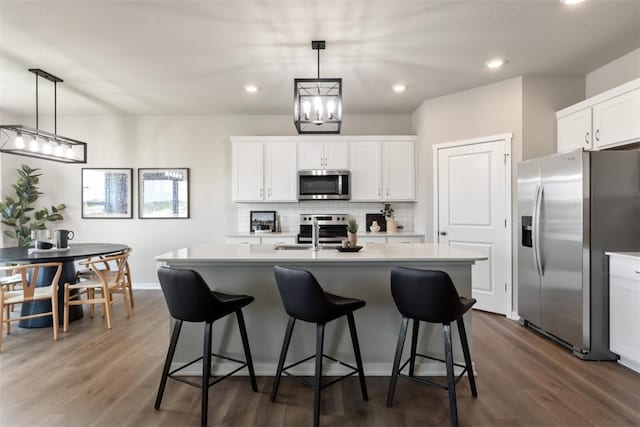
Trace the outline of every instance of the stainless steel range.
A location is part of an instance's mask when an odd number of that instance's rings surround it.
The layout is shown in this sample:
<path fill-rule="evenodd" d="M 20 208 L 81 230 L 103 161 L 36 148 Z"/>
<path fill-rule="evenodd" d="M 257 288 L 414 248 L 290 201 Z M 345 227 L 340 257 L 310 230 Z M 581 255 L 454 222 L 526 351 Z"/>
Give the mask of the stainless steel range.
<path fill-rule="evenodd" d="M 349 214 L 302 214 L 300 217 L 299 233 L 297 237 L 298 243 L 312 243 L 313 224 L 314 218 L 318 220 L 319 244 L 340 244 L 347 236 L 347 225 L 349 218 Z"/>

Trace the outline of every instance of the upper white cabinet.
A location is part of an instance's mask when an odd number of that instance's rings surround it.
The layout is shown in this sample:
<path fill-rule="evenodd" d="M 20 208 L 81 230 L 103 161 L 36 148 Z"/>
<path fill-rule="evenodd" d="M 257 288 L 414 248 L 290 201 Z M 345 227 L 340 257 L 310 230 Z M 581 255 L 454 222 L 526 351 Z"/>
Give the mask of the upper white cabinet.
<path fill-rule="evenodd" d="M 593 97 L 556 113 L 557 123 L 557 151 L 561 152 L 581 148 L 588 150 L 597 150 L 621 146 L 626 144 L 640 142 L 640 79 L 636 79 L 611 90 Z"/>
<path fill-rule="evenodd" d="M 264 155 L 262 143 L 246 142 L 232 144 L 232 201 L 262 201 L 264 196 Z"/>
<path fill-rule="evenodd" d="M 598 149 L 621 145 L 628 143 L 640 141 L 640 88 L 595 105 L 593 109 L 594 149 Z"/>
<path fill-rule="evenodd" d="M 393 140 L 383 141 L 354 141 L 350 143 L 351 175 L 351 201 L 415 201 L 415 140 Z"/>
<path fill-rule="evenodd" d="M 588 150 L 592 150 L 592 110 L 589 108 L 561 117 L 557 119 L 557 152 L 569 151 L 582 148 Z"/>
<path fill-rule="evenodd" d="M 382 184 L 381 143 L 378 141 L 358 141 L 350 143 L 351 170 L 351 201 L 379 201 L 382 197 Z"/>
<path fill-rule="evenodd" d="M 328 136 L 323 140 L 316 136 L 312 139 L 293 136 L 232 137 L 232 200 L 236 202 L 297 202 L 297 171 L 318 169 L 337 170 L 347 170 L 351 172 L 350 185 L 351 201 L 357 202 L 374 201 L 416 201 L 416 137 L 409 135 L 403 136 Z"/>
<path fill-rule="evenodd" d="M 349 169 L 349 147 L 347 142 L 341 141 L 313 142 L 305 142 L 303 141 L 298 144 L 298 170 L 313 170 L 318 169 L 341 170 Z"/>
<path fill-rule="evenodd" d="M 296 176 L 296 142 L 252 142 L 232 142 L 232 200 L 239 202 L 286 202 L 297 201 Z"/>
<path fill-rule="evenodd" d="M 297 191 L 296 144 L 292 142 L 268 142 L 264 144 L 265 160 L 265 192 L 264 197 L 266 201 L 283 202 L 297 200 Z"/>
<path fill-rule="evenodd" d="M 415 200 L 415 145 L 413 141 L 385 141 L 383 144 L 382 164 L 383 200 L 394 201 L 411 200 Z"/>

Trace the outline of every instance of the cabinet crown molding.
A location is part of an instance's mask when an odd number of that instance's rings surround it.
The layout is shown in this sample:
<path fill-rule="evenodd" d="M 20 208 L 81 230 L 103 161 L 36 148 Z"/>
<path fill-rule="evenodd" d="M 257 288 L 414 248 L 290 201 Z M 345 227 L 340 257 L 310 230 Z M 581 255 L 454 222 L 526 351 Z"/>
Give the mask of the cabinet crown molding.
<path fill-rule="evenodd" d="M 286 136 L 231 136 L 229 140 L 233 143 L 238 142 L 296 142 L 300 143 L 313 142 L 343 142 L 366 141 L 417 141 L 417 135 L 290 135 Z"/>

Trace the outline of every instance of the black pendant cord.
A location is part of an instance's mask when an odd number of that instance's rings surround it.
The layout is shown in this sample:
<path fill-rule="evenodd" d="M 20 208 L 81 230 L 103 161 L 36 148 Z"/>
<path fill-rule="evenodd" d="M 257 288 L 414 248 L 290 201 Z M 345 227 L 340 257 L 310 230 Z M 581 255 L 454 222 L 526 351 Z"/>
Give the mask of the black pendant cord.
<path fill-rule="evenodd" d="M 36 130 L 39 130 L 39 122 L 38 99 L 38 76 L 37 74 L 35 75 L 36 81 Z"/>
<path fill-rule="evenodd" d="M 54 82 L 54 135 L 57 135 L 57 82 Z"/>

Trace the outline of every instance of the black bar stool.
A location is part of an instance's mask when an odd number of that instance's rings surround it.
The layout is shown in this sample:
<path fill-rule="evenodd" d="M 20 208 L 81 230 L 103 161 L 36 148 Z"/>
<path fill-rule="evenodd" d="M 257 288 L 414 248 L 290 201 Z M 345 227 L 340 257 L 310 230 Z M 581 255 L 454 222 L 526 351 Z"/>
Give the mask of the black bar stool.
<path fill-rule="evenodd" d="M 202 389 L 201 417 L 201 425 L 206 427 L 208 411 L 208 391 L 211 386 L 232 375 L 245 367 L 249 370 L 252 389 L 256 393 L 257 385 L 244 320 L 241 309 L 255 300 L 252 296 L 240 295 L 229 295 L 211 290 L 201 276 L 197 272 L 190 270 L 182 270 L 165 267 L 161 267 L 158 271 L 159 280 L 170 314 L 175 320 L 171 339 L 164 366 L 155 404 L 155 409 L 159 409 L 168 377 Z M 246 361 L 236 359 L 212 353 L 212 328 L 213 322 L 234 312 L 236 314 L 243 345 Z M 203 356 L 196 359 L 172 371 L 170 369 L 182 325 L 184 321 L 191 322 L 205 323 Z M 237 369 L 211 382 L 211 356 L 228 360 L 241 364 Z M 199 361 L 203 359 L 202 380 L 200 384 L 173 375 L 179 371 Z"/>
<path fill-rule="evenodd" d="M 392 407 L 398 375 L 436 388 L 448 390 L 451 422 L 453 426 L 458 426 L 455 386 L 462 376 L 467 373 L 473 397 L 478 397 L 463 318 L 464 314 L 476 303 L 476 299 L 470 299 L 459 296 L 449 275 L 444 272 L 395 267 L 391 271 L 391 292 L 402 318 L 386 405 Z M 442 324 L 445 348 L 445 360 L 416 353 L 417 341 L 420 321 Z M 433 382 L 415 377 L 414 370 L 416 356 L 446 363 L 447 387 Z M 450 322 L 457 321 L 457 324 L 466 365 L 461 365 L 453 362 L 451 331 Z M 409 319 L 413 319 L 413 327 L 410 358 L 401 366 L 400 365 Z M 454 377 L 454 366 L 465 368 L 457 378 Z M 410 364 L 409 375 L 400 374 L 407 364 Z"/>
<path fill-rule="evenodd" d="M 353 312 L 365 306 L 365 301 L 342 297 L 325 292 L 311 273 L 303 270 L 298 270 L 275 266 L 274 271 L 280 293 L 286 312 L 290 316 L 287 327 L 270 400 L 275 401 L 283 372 L 309 388 L 314 389 L 314 426 L 319 427 L 321 389 L 358 373 L 363 399 L 367 401 L 368 397 Z M 347 316 L 357 367 L 352 366 L 327 355 L 323 354 L 324 334 L 325 324 L 345 315 Z M 285 367 L 284 365 L 294 326 L 297 319 L 307 322 L 316 323 L 317 334 L 316 339 L 316 354 Z M 321 383 L 323 357 L 339 363 L 354 370 L 348 374 L 324 384 Z M 312 384 L 286 371 L 304 362 L 315 358 L 315 380 Z"/>

